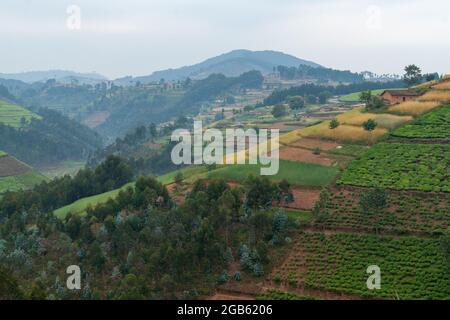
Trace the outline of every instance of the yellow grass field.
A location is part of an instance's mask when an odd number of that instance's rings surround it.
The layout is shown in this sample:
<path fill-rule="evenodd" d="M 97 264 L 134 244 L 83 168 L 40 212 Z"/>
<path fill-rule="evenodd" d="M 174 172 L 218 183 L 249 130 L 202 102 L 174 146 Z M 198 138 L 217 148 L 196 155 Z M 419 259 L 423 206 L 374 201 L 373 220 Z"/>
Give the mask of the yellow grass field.
<path fill-rule="evenodd" d="M 329 129 L 330 121 L 325 121 L 314 126 L 298 129 L 280 136 L 280 143 L 284 145 L 289 145 L 303 137 L 319 138 L 332 140 L 342 142 L 357 142 L 372 143 L 391 129 L 396 127 L 403 123 L 412 120 L 412 116 L 400 116 L 389 114 L 384 114 L 362 113 L 363 107 L 353 109 L 342 114 L 337 117 L 338 121 L 342 124 L 338 128 L 334 129 Z M 373 119 L 378 122 L 378 127 L 370 133 L 362 128 L 362 124 L 369 119 Z"/>
<path fill-rule="evenodd" d="M 341 125 L 335 129 L 329 129 L 329 120 L 318 125 L 302 129 L 301 128 L 300 137 L 306 137 L 323 138 L 337 141 L 350 142 L 366 142 L 371 143 L 383 135 L 389 131 L 384 128 L 377 127 L 374 131 L 370 132 L 363 129 L 362 127 L 350 125 Z"/>
<path fill-rule="evenodd" d="M 429 87 L 439 83 L 439 80 L 433 80 L 431 81 L 430 81 L 423 83 L 420 84 L 412 87 L 414 89 Z"/>
<path fill-rule="evenodd" d="M 362 108 L 356 108 L 337 117 L 341 124 L 346 125 L 362 126 L 363 123 L 370 119 L 375 120 L 380 128 L 390 129 L 390 130 L 394 129 L 398 127 L 404 123 L 412 120 L 414 118 L 411 116 L 403 116 L 388 114 L 364 113 Z"/>
<path fill-rule="evenodd" d="M 442 90 L 450 90 L 450 81 L 445 81 L 447 82 L 443 82 L 438 84 L 434 86 L 433 85 L 433 89 Z"/>
<path fill-rule="evenodd" d="M 429 111 L 441 105 L 441 103 L 436 101 L 421 102 L 419 101 L 409 101 L 400 104 L 394 105 L 389 108 L 389 111 L 393 113 L 409 115 L 419 115 Z"/>
<path fill-rule="evenodd" d="M 430 91 L 425 94 L 417 99 L 419 101 L 432 101 L 445 102 L 450 101 L 450 91 L 435 90 L 431 90 L 433 91 Z"/>

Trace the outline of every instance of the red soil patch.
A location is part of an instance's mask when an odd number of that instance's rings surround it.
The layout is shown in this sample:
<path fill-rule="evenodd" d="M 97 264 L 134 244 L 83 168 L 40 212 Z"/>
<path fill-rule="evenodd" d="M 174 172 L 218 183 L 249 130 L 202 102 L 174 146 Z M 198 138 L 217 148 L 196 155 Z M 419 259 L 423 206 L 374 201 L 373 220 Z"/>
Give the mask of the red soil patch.
<path fill-rule="evenodd" d="M 336 162 L 335 160 L 327 157 L 321 154 L 315 154 L 309 150 L 296 147 L 282 147 L 280 150 L 280 158 L 286 160 L 296 161 L 324 165 L 329 166 Z"/>
<path fill-rule="evenodd" d="M 14 176 L 17 175 L 31 171 L 31 168 L 21 162 L 10 156 L 2 156 L 4 157 L 0 157 L 0 177 Z"/>
<path fill-rule="evenodd" d="M 211 297 L 207 299 L 210 300 L 218 300 L 225 301 L 244 300 L 254 300 L 256 299 L 252 296 L 238 293 L 226 292 L 217 292 Z"/>
<path fill-rule="evenodd" d="M 179 205 L 183 205 L 186 199 L 186 194 L 192 189 L 189 185 L 189 188 L 183 188 L 183 186 L 178 186 L 177 184 L 173 183 L 172 184 L 166 185 L 166 188 L 172 198 L 175 202 L 175 203 Z"/>
<path fill-rule="evenodd" d="M 288 208 L 304 210 L 309 210 L 313 209 L 315 204 L 318 200 L 320 196 L 320 190 L 297 189 L 292 189 L 292 190 L 294 197 L 294 202 L 289 204 L 287 207 Z"/>
<path fill-rule="evenodd" d="M 289 145 L 295 147 L 310 149 L 312 149 L 319 148 L 320 150 L 327 151 L 334 149 L 339 146 L 339 144 L 333 141 L 329 141 L 325 140 L 310 138 L 301 138 L 301 139 Z"/>
<path fill-rule="evenodd" d="M 88 117 L 82 121 L 82 123 L 92 129 L 100 125 L 107 120 L 110 115 L 111 114 L 107 111 L 98 111 L 100 112 L 96 112 Z"/>

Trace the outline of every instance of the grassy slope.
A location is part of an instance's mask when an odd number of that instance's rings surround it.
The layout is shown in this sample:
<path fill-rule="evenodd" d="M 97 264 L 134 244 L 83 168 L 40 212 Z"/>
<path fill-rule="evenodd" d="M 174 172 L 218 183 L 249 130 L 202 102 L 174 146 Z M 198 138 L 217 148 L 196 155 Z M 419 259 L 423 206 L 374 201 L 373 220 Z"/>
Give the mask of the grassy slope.
<path fill-rule="evenodd" d="M 21 189 L 30 189 L 35 185 L 43 181 L 47 180 L 47 178 L 38 172 L 33 170 L 29 172 L 14 176 L 0 177 L 0 194 L 4 193 L 8 191 L 17 191 Z"/>
<path fill-rule="evenodd" d="M 324 186 L 330 183 L 334 179 L 337 174 L 339 169 L 336 167 L 330 167 L 313 164 L 304 163 L 285 160 L 280 160 L 279 173 L 273 176 L 268 176 L 268 178 L 274 181 L 280 181 L 285 179 L 293 185 L 304 186 Z M 234 181 L 242 181 L 250 175 L 259 176 L 260 174 L 260 165 L 230 165 L 213 171 L 208 174 L 208 177 L 213 178 L 222 178 Z"/>
<path fill-rule="evenodd" d="M 42 118 L 38 115 L 20 106 L 16 105 L 0 100 L 0 123 L 18 128 L 21 127 L 21 119 L 24 118 L 28 122 L 30 122 L 32 118 L 39 119 Z"/>
<path fill-rule="evenodd" d="M 14 176 L 0 177 L 0 194 L 4 193 L 8 191 L 17 191 L 23 189 L 29 189 L 35 185 L 43 181 L 47 180 L 47 177 L 36 171 L 32 169 L 32 171 L 17 175 Z M 5 152 L 0 150 L 0 157 L 3 157 L 9 155 Z"/>
<path fill-rule="evenodd" d="M 340 97 L 339 100 L 343 102 L 359 102 L 360 100 L 360 96 L 361 92 L 353 92 L 355 93 L 348 94 Z M 378 95 L 379 94 L 380 94 L 386 90 L 399 90 L 402 88 L 395 88 L 391 89 L 386 89 L 372 90 L 372 94 Z"/>
<path fill-rule="evenodd" d="M 59 218 L 64 219 L 68 213 L 72 213 L 77 214 L 82 213 L 90 206 L 94 206 L 99 204 L 104 203 L 111 199 L 115 198 L 119 193 L 121 191 L 134 186 L 133 181 L 120 188 L 102 194 L 96 195 L 89 197 L 83 198 L 73 203 L 58 209 L 53 212 Z M 173 183 L 176 175 L 181 172 L 186 180 L 194 179 L 195 177 L 199 177 L 208 170 L 203 166 L 195 166 L 174 171 L 164 175 L 157 177 L 158 181 L 165 185 Z"/>

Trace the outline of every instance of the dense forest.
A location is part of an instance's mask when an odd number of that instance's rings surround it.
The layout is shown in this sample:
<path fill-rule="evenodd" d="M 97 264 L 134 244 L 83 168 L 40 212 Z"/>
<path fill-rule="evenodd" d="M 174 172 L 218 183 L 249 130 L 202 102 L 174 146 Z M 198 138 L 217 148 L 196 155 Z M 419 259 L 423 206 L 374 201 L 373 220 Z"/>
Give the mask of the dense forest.
<path fill-rule="evenodd" d="M 261 87 L 263 80 L 261 73 L 256 71 L 251 71 L 236 77 L 226 77 L 220 74 L 212 74 L 207 79 L 179 81 L 175 83 L 169 83 L 162 80 L 158 83 L 147 85 L 138 83 L 134 86 L 118 86 L 111 82 L 106 82 L 95 84 L 79 84 L 75 82 L 69 85 L 59 83 L 52 79 L 45 82 L 40 82 L 29 84 L 13 80 L 1 80 L 0 83 L 15 96 L 18 103 L 34 111 L 44 108 L 55 110 L 78 121 L 83 121 L 96 112 L 108 112 L 108 118 L 95 129 L 101 135 L 112 140 L 139 126 L 168 121 L 181 115 L 196 114 L 202 104 L 210 102 L 220 95 L 229 92 Z"/>
<path fill-rule="evenodd" d="M 328 92 L 334 95 L 342 95 L 360 91 L 404 87 L 405 83 L 401 80 L 386 82 L 365 82 L 346 85 L 328 86 L 313 84 L 305 84 L 293 87 L 287 89 L 274 91 L 271 95 L 264 100 L 264 105 L 273 105 L 285 101 L 288 97 L 295 96 L 304 96 L 309 95 L 318 96 L 324 92 Z"/>
<path fill-rule="evenodd" d="M 264 275 L 265 266 L 269 261 L 268 249 L 273 246 L 279 246 L 288 241 L 289 229 L 295 225 L 283 212 L 272 209 L 272 204 L 293 201 L 290 185 L 285 182 L 276 185 L 265 178 L 249 178 L 243 187 L 232 188 L 222 180 L 197 181 L 182 206 L 175 204 L 164 186 L 151 177 L 140 177 L 133 186 L 121 192 L 117 198 L 87 210 L 85 215 L 69 215 L 63 220 L 58 220 L 51 211 L 56 204 L 66 203 L 77 185 L 84 190 L 93 190 L 104 185 L 104 173 L 108 166 L 103 164 L 92 172 L 87 171 L 74 178 L 60 179 L 40 186 L 31 191 L 7 194 L 0 202 L 0 298 L 63 299 L 135 299 L 196 298 L 209 294 L 216 284 L 226 280 L 228 266 L 235 261 L 240 263 L 243 271 L 234 275 L 234 280 L 239 281 L 244 277 L 259 277 Z M 69 265 L 79 265 L 82 271 L 82 290 L 69 291 L 65 286 L 66 270 Z M 118 177 L 108 169 L 109 176 L 118 178 L 107 185 L 112 186 L 126 180 L 120 165 L 115 165 Z M 124 163 L 116 159 L 115 164 Z M 90 178 L 83 179 L 84 174 Z M 50 197 L 56 198 L 47 202 Z M 23 267 L 15 268 L 19 264 Z"/>
<path fill-rule="evenodd" d="M 52 164 L 67 160 L 72 160 L 76 159 L 81 160 L 86 159 L 90 153 L 102 146 L 102 139 L 98 134 L 77 122 L 66 117 L 57 112 L 46 109 L 41 109 L 37 112 L 43 119 L 41 120 L 33 119 L 30 124 L 18 129 L 5 125 L 0 124 L 0 150 L 4 150 L 22 161 L 35 166 Z"/>
<path fill-rule="evenodd" d="M 1 215 L 5 216 L 32 208 L 45 211 L 51 211 L 85 197 L 102 193 L 118 188 L 131 181 L 134 177 L 133 170 L 126 164 L 124 160 L 111 154 L 105 161 L 100 164 L 94 169 L 86 168 L 81 170 L 73 177 L 66 175 L 55 179 L 49 182 L 43 182 L 32 189 L 27 191 L 6 193 L 0 203 L 0 209 Z"/>
<path fill-rule="evenodd" d="M 131 167 L 136 175 L 146 175 L 151 174 L 156 175 L 160 175 L 173 170 L 180 169 L 171 160 L 171 152 L 175 143 L 170 142 L 165 144 L 156 143 L 155 140 L 168 134 L 179 128 L 183 128 L 188 129 L 192 128 L 192 120 L 185 117 L 179 117 L 175 122 L 166 124 L 158 129 L 154 123 L 147 126 L 140 126 L 128 133 L 122 138 L 118 138 L 111 144 L 92 153 L 88 159 L 87 164 L 90 168 L 94 168 L 107 158 L 110 155 L 115 155 L 125 159 L 126 163 Z"/>
<path fill-rule="evenodd" d="M 360 83 L 364 81 L 363 75 L 355 73 L 348 71 L 344 71 L 336 70 L 329 68 L 319 68 L 313 67 L 306 65 L 300 65 L 298 68 L 294 67 L 278 66 L 277 70 L 281 78 L 286 80 L 303 79 L 313 79 L 319 82 L 331 82 L 354 83 Z"/>

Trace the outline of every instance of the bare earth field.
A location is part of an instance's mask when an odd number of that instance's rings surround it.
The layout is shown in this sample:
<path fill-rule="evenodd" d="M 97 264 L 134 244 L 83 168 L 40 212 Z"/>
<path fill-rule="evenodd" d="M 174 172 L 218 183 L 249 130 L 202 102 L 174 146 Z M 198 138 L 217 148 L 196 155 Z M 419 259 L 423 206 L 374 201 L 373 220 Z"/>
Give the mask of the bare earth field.
<path fill-rule="evenodd" d="M 89 116 L 88 118 L 84 119 L 83 124 L 84 124 L 90 128 L 94 128 L 100 125 L 105 121 L 106 121 L 110 114 L 108 111 L 99 111 Z"/>
<path fill-rule="evenodd" d="M 310 163 L 323 165 L 330 166 L 337 161 L 327 157 L 321 154 L 314 154 L 312 151 L 305 149 L 293 147 L 284 147 L 280 149 L 280 158 L 286 160 L 296 161 Z"/>
<path fill-rule="evenodd" d="M 338 147 L 339 145 L 337 142 L 325 140 L 310 138 L 302 138 L 297 141 L 289 145 L 293 147 L 298 147 L 302 148 L 311 149 L 319 148 L 321 150 L 325 151 L 329 151 Z"/>
<path fill-rule="evenodd" d="M 315 203 L 318 201 L 320 194 L 320 190 L 308 189 L 304 189 L 294 188 L 296 189 L 292 189 L 292 190 L 294 197 L 294 202 L 289 204 L 287 207 L 288 208 L 306 210 L 310 210 L 314 208 Z"/>
<path fill-rule="evenodd" d="M 0 157 L 0 177 L 14 176 L 17 175 L 31 171 L 31 168 L 19 161 L 10 156 L 2 156 L 4 157 Z"/>

